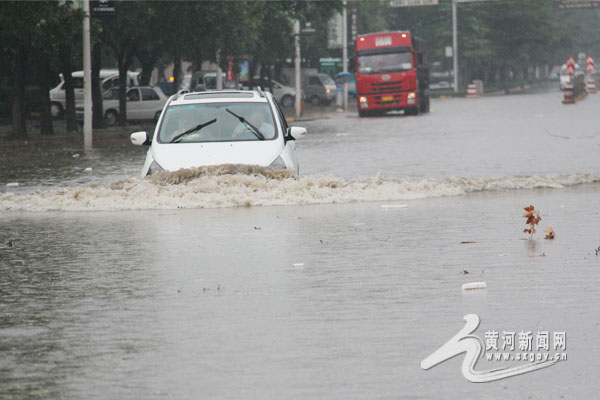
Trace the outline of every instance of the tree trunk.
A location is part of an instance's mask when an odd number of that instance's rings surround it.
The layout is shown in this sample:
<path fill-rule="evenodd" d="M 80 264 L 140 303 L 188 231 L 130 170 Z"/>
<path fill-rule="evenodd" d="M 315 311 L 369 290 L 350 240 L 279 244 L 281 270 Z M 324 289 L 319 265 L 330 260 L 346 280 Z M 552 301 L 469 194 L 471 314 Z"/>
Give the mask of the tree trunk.
<path fill-rule="evenodd" d="M 265 67 L 266 67 L 266 75 L 268 88 L 271 93 L 273 93 L 273 86 L 271 72 L 271 64 L 267 64 Z"/>
<path fill-rule="evenodd" d="M 256 86 L 256 82 L 254 81 L 254 77 L 256 72 L 256 68 L 257 62 L 253 62 L 255 61 L 253 59 L 250 63 L 249 74 L 249 88 L 252 89 Z"/>
<path fill-rule="evenodd" d="M 76 119 L 75 101 L 74 90 L 72 75 L 71 52 L 71 46 L 69 45 L 60 46 L 59 52 L 60 64 L 64 82 L 65 96 L 65 112 L 66 128 L 67 132 L 76 132 L 80 129 Z"/>
<path fill-rule="evenodd" d="M 40 131 L 41 135 L 47 136 L 54 135 L 51 111 L 51 105 L 49 92 L 51 88 L 50 86 L 50 82 L 52 78 L 52 68 L 50 68 L 50 59 L 46 54 L 40 57 L 42 61 L 40 66 L 41 70 L 39 75 L 40 79 L 41 99 L 41 110 Z"/>
<path fill-rule="evenodd" d="M 26 59 L 26 52 L 22 49 L 17 49 L 15 57 L 13 76 L 14 82 L 12 109 L 12 129 L 11 136 L 16 139 L 22 138 L 23 139 L 28 138 L 26 127 L 25 104 L 25 77 L 24 71 Z"/>
<path fill-rule="evenodd" d="M 126 98 L 128 79 L 128 69 L 130 64 L 132 60 L 131 51 L 125 50 L 120 54 L 118 54 L 119 85 L 119 126 L 127 126 L 127 105 Z"/>
<path fill-rule="evenodd" d="M 92 55 L 92 84 L 93 120 L 92 124 L 93 128 L 98 128 L 100 129 L 105 128 L 102 93 L 100 85 L 100 80 L 99 78 L 101 66 L 101 51 L 102 51 L 100 43 L 96 43 L 93 48 Z"/>
<path fill-rule="evenodd" d="M 181 81 L 181 57 L 177 55 L 173 59 L 173 78 L 174 76 L 173 87 L 174 93 L 176 93 L 179 89 L 179 88 Z"/>
<path fill-rule="evenodd" d="M 142 67 L 142 71 L 140 77 L 140 85 L 142 86 L 146 86 L 150 85 L 150 81 L 155 64 L 155 58 L 151 57 L 153 58 L 148 58 L 140 61 Z"/>

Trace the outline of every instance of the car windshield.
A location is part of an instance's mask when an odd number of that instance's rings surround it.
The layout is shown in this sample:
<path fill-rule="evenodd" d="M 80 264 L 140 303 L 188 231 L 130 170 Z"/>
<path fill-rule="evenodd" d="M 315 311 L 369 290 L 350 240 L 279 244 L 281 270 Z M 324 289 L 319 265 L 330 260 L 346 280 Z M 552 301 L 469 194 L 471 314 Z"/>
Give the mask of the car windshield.
<path fill-rule="evenodd" d="M 109 89 L 104 92 L 103 97 L 106 100 L 118 100 L 119 98 L 119 89 L 118 87 L 114 87 L 110 89 Z"/>
<path fill-rule="evenodd" d="M 331 85 L 335 86 L 335 82 L 334 81 L 329 75 L 323 74 L 321 75 L 320 76 L 322 81 L 324 85 Z"/>
<path fill-rule="evenodd" d="M 175 138 L 175 143 L 227 142 L 232 141 L 253 141 L 274 139 L 277 135 L 276 126 L 268 103 L 218 102 L 220 103 L 210 103 L 169 106 L 161 123 L 159 134 L 159 143 L 171 143 Z"/>
<path fill-rule="evenodd" d="M 403 71 L 412 69 L 412 65 L 410 52 L 397 52 L 399 53 L 372 54 L 359 56 L 358 62 L 359 66 L 359 73 L 366 74 L 393 72 Z"/>

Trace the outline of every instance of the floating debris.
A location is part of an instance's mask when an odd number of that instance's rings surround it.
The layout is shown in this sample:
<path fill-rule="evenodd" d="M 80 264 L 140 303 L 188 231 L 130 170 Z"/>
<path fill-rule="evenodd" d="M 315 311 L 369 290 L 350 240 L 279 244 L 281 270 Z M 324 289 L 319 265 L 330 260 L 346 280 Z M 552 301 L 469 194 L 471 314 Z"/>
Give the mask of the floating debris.
<path fill-rule="evenodd" d="M 7 183 L 6 186 L 9 187 L 18 187 L 19 185 L 19 183 L 17 182 L 10 182 L 12 183 Z"/>
<path fill-rule="evenodd" d="M 549 227 L 546 227 L 544 232 L 546 233 L 545 239 L 554 239 L 556 235 L 552 227 L 548 226 Z"/>
<path fill-rule="evenodd" d="M 92 170 L 92 168 L 90 167 L 88 167 L 83 170 L 86 172 L 91 172 Z"/>
<path fill-rule="evenodd" d="M 472 290 L 485 289 L 487 288 L 487 284 L 484 282 L 473 282 L 471 283 L 467 283 L 462 285 L 462 290 Z"/>
<path fill-rule="evenodd" d="M 504 253 L 502 253 L 497 256 L 501 257 L 505 257 L 509 255 L 505 253 Z"/>
<path fill-rule="evenodd" d="M 471 273 L 467 270 L 464 270 L 464 269 L 460 272 L 463 274 L 468 274 Z"/>
<path fill-rule="evenodd" d="M 259 226 L 254 226 L 254 230 L 260 230 L 263 229 Z"/>
<path fill-rule="evenodd" d="M 74 155 L 73 153 L 72 158 L 77 158 L 81 156 L 77 153 L 75 154 Z"/>
<path fill-rule="evenodd" d="M 365 225 L 365 223 L 358 222 L 353 224 L 355 225 L 353 226 L 357 227 Z"/>
<path fill-rule="evenodd" d="M 300 268 L 304 267 L 304 263 L 293 263 L 292 266 L 296 268 Z"/>
<path fill-rule="evenodd" d="M 474 241 L 461 241 L 461 244 L 473 244 L 477 242 Z"/>
<path fill-rule="evenodd" d="M 11 240 L 9 240 L 5 245 L 5 247 L 10 248 L 14 246 L 14 242 Z"/>

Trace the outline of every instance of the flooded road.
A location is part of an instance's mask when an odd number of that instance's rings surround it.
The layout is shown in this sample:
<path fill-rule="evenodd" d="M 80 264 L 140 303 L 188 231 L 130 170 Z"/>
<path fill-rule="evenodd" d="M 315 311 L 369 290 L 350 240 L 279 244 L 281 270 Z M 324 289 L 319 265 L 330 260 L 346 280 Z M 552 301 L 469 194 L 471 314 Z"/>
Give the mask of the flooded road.
<path fill-rule="evenodd" d="M 311 135 L 297 144 L 302 177 L 203 171 L 172 181 L 143 181 L 136 177 L 145 155 L 133 146 L 118 152 L 98 150 L 90 176 L 73 167 L 89 168 L 87 153 L 74 158 L 65 152 L 49 157 L 65 159 L 66 166 L 50 181 L 51 171 L 10 176 L 21 185 L 0 191 L 0 240 L 15 245 L 0 249 L 0 398 L 224 398 L 441 398 L 572 398 L 596 398 L 600 350 L 596 338 L 600 328 L 598 275 L 600 260 L 594 251 L 600 244 L 600 132 L 595 114 L 600 98 L 593 96 L 573 106 L 562 106 L 558 91 L 520 96 L 435 101 L 431 115 L 358 119 L 354 114 L 335 114 L 305 122 Z M 483 339 L 485 331 L 565 331 L 568 359 L 542 371 L 485 384 L 471 384 L 460 373 L 463 354 L 424 372 L 419 363 L 464 327 L 463 315 L 476 312 L 483 322 L 475 334 Z M 533 241 L 526 240 L 522 207 L 531 204 L 541 211 L 542 221 Z M 486 291 L 461 292 L 462 283 L 486 281 Z M 481 360 L 475 369 L 486 370 L 506 366 L 499 362 Z M 542 230 L 552 225 L 558 238 L 544 241 Z"/>

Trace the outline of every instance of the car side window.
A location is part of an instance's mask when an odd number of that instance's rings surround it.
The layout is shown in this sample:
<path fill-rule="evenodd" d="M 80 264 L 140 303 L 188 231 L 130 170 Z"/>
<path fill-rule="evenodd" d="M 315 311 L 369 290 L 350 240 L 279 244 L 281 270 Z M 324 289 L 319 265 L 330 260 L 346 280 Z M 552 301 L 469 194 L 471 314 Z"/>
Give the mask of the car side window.
<path fill-rule="evenodd" d="M 119 82 L 118 77 L 113 77 L 105 80 L 102 84 L 103 91 L 109 89 L 113 87 L 117 87 L 119 86 Z"/>
<path fill-rule="evenodd" d="M 309 84 L 312 85 L 321 85 L 321 82 L 319 78 L 315 76 L 311 76 L 310 78 L 309 76 Z"/>
<path fill-rule="evenodd" d="M 147 88 L 142 88 L 141 91 L 142 97 L 142 101 L 148 101 L 159 100 L 159 96 L 158 95 L 153 89 Z"/>
<path fill-rule="evenodd" d="M 139 93 L 137 89 L 130 89 L 127 93 L 127 101 L 139 101 L 140 99 Z"/>
<path fill-rule="evenodd" d="M 83 78 L 73 78 L 73 85 L 74 89 L 82 89 L 84 85 L 83 80 Z M 63 87 L 64 89 L 64 84 Z"/>

